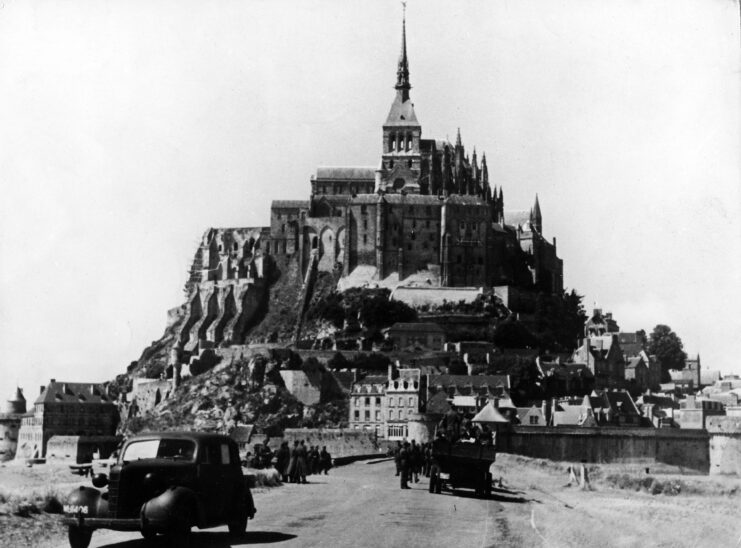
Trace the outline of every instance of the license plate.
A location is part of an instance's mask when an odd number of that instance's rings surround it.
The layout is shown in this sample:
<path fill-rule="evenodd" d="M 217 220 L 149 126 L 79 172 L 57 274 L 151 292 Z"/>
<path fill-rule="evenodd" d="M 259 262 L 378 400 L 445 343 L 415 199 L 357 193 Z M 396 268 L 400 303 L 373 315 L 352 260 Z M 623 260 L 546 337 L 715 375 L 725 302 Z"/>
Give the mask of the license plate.
<path fill-rule="evenodd" d="M 448 480 L 450 479 L 450 475 L 447 473 L 440 473 L 440 479 Z"/>

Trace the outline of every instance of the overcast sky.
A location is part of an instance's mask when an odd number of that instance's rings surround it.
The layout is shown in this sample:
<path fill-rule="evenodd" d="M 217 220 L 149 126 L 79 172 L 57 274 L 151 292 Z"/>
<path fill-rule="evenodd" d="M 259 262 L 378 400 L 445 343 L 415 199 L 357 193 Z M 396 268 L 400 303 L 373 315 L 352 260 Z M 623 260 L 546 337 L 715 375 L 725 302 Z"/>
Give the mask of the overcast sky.
<path fill-rule="evenodd" d="M 73 381 L 103 381 L 120 372 L 163 332 L 167 310 L 180 304 L 187 270 L 200 237 L 208 227 L 266 225 L 271 199 L 308 199 L 310 176 L 318 165 L 377 165 L 381 148 L 381 127 L 392 101 L 401 30 L 401 5 L 395 1 L 189 1 L 65 2 L 4 0 L 0 7 L 0 272 L 0 397 L 18 381 L 32 397 L 49 377 Z M 442 2 L 410 0 L 407 29 L 413 99 L 424 137 L 454 137 L 458 126 L 468 151 L 486 152 L 492 182 L 503 186 L 506 209 L 528 209 L 538 192 L 546 238 L 556 237 L 567 286 L 585 295 L 585 305 L 612 311 L 623 330 L 650 329 L 658 323 L 670 324 L 706 368 L 741 373 L 741 221 L 739 182 L 739 15 L 737 2 L 723 0 Z"/>

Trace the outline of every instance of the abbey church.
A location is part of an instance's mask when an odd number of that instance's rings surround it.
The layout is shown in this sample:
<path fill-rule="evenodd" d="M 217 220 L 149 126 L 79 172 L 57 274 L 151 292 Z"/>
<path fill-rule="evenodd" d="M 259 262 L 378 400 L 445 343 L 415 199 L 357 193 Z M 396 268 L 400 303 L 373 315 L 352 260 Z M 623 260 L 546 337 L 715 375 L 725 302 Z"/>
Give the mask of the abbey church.
<path fill-rule="evenodd" d="M 297 261 L 301 274 L 314 270 L 341 274 L 340 287 L 381 285 L 394 288 L 421 284 L 439 288 L 497 288 L 509 291 L 559 293 L 563 288 L 563 267 L 554 243 L 543 238 L 543 219 L 537 195 L 530 209 L 522 211 L 505 210 L 503 189 L 490 182 L 486 156 L 467 152 L 458 130 L 455 142 L 424 137 L 410 95 L 411 88 L 404 19 L 402 25 L 401 51 L 396 72 L 396 94 L 380 131 L 381 156 L 373 167 L 320 167 L 311 179 L 308 200 L 276 200 L 271 203 L 270 227 L 211 229 L 205 233 L 186 286 L 191 312 L 181 340 L 185 346 L 196 346 L 198 340 L 239 343 L 247 311 L 257 306 L 249 291 L 260 285 L 269 261 Z"/>
<path fill-rule="evenodd" d="M 340 262 L 345 276 L 349 276 L 359 267 L 373 267 L 364 270 L 369 278 L 381 280 L 393 275 L 400 281 L 420 271 L 428 271 L 437 284 L 444 286 L 479 286 L 514 285 L 524 287 L 534 284 L 540 291 L 557 292 L 562 289 L 562 265 L 554 246 L 542 238 L 542 216 L 537 196 L 531 211 L 505 212 L 503 190 L 490 184 L 485 154 L 479 161 L 475 149 L 469 157 L 458 133 L 455 144 L 442 140 L 424 137 L 409 94 L 411 89 L 404 21 L 401 52 L 396 75 L 396 94 L 382 128 L 381 138 L 382 154 L 376 167 L 320 167 L 311 181 L 311 193 L 308 201 L 273 201 L 268 249 L 273 254 L 297 254 L 305 265 L 312 249 L 318 249 L 320 270 L 330 270 Z"/>

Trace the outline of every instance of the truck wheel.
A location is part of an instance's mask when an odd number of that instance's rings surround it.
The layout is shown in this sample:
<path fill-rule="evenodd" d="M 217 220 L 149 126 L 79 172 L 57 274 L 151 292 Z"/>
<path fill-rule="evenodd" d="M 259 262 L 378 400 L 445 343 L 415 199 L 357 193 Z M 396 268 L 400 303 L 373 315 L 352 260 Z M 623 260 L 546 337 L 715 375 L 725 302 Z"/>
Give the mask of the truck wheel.
<path fill-rule="evenodd" d="M 191 534 L 191 529 L 193 522 L 192 513 L 190 509 L 186 507 L 179 512 L 179 516 L 173 528 L 170 538 L 170 543 L 173 548 L 190 548 Z"/>
<path fill-rule="evenodd" d="M 93 530 L 85 527 L 81 527 L 74 525 L 69 525 L 68 537 L 71 548 L 88 548 L 91 541 Z"/>
<path fill-rule="evenodd" d="M 245 534 L 247 526 L 248 519 L 246 509 L 242 508 L 238 517 L 228 523 L 229 534 L 233 537 L 237 538 L 241 537 Z"/>

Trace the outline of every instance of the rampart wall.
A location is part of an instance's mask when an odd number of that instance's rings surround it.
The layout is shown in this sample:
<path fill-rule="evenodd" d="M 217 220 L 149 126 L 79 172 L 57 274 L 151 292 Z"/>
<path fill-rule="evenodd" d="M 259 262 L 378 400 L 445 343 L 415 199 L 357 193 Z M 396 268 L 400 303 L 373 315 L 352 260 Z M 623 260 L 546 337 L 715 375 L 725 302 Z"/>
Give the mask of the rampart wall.
<path fill-rule="evenodd" d="M 326 447 L 333 459 L 364 456 L 372 457 L 384 453 L 385 449 L 375 437 L 374 433 L 342 429 L 286 429 L 282 440 L 271 438 L 269 445 L 275 449 L 280 446 L 280 441 L 288 441 L 291 446 L 294 442 L 303 440 L 307 447 L 313 446 Z"/>
<path fill-rule="evenodd" d="M 680 467 L 683 471 L 707 474 L 710 468 L 710 436 L 706 430 L 635 428 L 620 428 L 548 427 L 540 428 L 514 427 L 510 433 L 501 433 L 497 440 L 498 451 L 560 461 L 599 463 L 660 463 Z"/>

